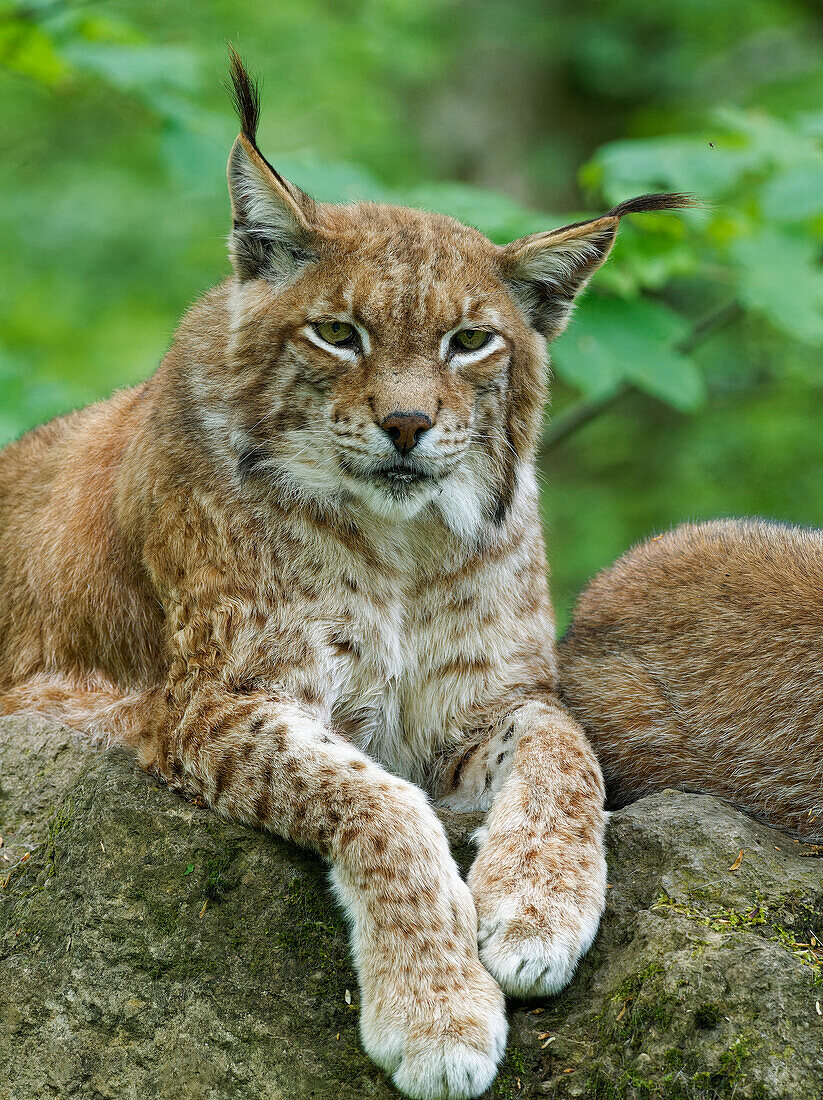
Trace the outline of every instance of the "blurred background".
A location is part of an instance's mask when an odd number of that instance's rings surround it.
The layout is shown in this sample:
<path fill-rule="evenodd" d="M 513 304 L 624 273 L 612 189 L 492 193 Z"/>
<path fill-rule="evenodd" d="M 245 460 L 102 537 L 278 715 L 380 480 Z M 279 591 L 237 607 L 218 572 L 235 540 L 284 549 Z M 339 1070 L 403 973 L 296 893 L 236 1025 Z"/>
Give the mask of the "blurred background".
<path fill-rule="evenodd" d="M 703 212 L 626 218 L 614 255 L 582 300 L 568 332 L 553 345 L 553 394 L 540 464 L 555 596 L 562 625 L 582 584 L 636 540 L 685 519 L 752 514 L 823 527 L 823 22 L 817 0 L 402 0 L 275 0 L 253 5 L 236 0 L 0 1 L 0 444 L 41 421 L 146 377 L 160 360 L 185 306 L 227 273 L 225 163 L 236 129 L 223 86 L 227 38 L 262 77 L 264 104 L 259 144 L 278 169 L 323 200 L 382 198 L 451 213 L 501 241 L 600 212 L 618 201 L 649 190 L 692 190 L 708 202 Z"/>

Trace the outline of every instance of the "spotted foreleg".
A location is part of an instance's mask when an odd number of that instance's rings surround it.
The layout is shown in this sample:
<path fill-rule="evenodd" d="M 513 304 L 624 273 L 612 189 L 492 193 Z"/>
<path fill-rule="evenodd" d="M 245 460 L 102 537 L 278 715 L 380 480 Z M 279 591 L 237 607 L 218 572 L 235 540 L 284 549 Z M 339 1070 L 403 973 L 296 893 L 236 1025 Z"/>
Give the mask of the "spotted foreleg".
<path fill-rule="evenodd" d="M 478 911 L 478 936 L 482 961 L 507 994 L 524 997 L 549 995 L 568 984 L 580 959 L 594 939 L 604 907 L 606 875 L 604 852 L 603 784 L 597 761 L 579 726 L 555 701 L 525 703 L 494 727 L 484 747 L 477 748 L 459 776 L 465 802 L 482 788 L 493 794 L 491 809 L 481 833 L 480 851 L 467 879 Z M 455 806 L 462 797 L 460 781 L 445 801 Z"/>
<path fill-rule="evenodd" d="M 262 827 L 314 849 L 332 862 L 332 882 L 348 916 L 361 991 L 361 1034 L 366 1052 L 393 1077 L 400 1090 L 413 1097 L 477 1097 L 493 1079 L 505 1043 L 506 1025 L 502 993 L 478 960 L 474 903 L 453 862 L 443 830 L 421 790 L 388 773 L 327 727 L 304 706 L 261 693 L 236 693 L 204 690 L 189 701 L 176 728 L 160 721 L 141 747 L 142 763 L 178 788 L 200 795 L 222 815 Z"/>

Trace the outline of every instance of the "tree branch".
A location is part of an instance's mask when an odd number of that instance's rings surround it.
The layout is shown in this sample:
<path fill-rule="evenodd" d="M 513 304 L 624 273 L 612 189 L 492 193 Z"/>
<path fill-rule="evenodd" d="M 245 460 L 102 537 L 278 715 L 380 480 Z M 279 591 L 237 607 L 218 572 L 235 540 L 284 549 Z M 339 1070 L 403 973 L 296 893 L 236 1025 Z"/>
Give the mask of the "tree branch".
<path fill-rule="evenodd" d="M 545 454 L 556 447 L 564 440 L 592 420 L 615 405 L 631 388 L 624 384 L 606 397 L 594 401 L 585 399 L 575 403 L 553 419 L 543 434 L 540 450 L 540 454 Z"/>
<path fill-rule="evenodd" d="M 554 419 L 544 433 L 539 453 L 545 455 L 589 422 L 616 405 L 633 387 L 622 383 L 614 392 L 598 400 L 583 399 L 575 403 Z M 676 350 L 683 354 L 688 354 L 715 332 L 741 317 L 744 311 L 737 301 L 733 301 L 709 313 L 695 323 L 689 333 L 676 346 Z"/>

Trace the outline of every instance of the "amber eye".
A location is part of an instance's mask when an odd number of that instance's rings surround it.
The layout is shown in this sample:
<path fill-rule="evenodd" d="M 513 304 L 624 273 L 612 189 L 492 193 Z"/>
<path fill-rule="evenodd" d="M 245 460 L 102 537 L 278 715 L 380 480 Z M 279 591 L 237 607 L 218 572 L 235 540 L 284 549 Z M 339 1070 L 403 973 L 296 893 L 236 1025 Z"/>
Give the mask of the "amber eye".
<path fill-rule="evenodd" d="M 451 340 L 452 348 L 455 352 L 466 351 L 473 351 L 478 350 L 484 346 L 490 341 L 492 334 L 486 330 L 474 329 L 463 329 L 454 334 Z"/>
<path fill-rule="evenodd" d="M 326 321 L 314 324 L 314 328 L 320 337 L 327 343 L 333 346 L 350 346 L 357 342 L 356 332 L 353 326 L 345 322 L 339 321 Z"/>

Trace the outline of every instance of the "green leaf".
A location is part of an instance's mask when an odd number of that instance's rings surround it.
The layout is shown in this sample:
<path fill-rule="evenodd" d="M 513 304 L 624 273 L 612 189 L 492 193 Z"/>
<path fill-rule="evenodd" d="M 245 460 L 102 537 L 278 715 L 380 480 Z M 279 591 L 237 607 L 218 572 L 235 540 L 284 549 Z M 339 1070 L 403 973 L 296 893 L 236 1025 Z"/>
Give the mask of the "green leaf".
<path fill-rule="evenodd" d="M 791 165 L 820 153 L 815 142 L 800 128 L 759 110 L 743 110 L 727 107 L 717 110 L 716 116 L 720 123 L 745 141 L 751 152 L 765 165 Z"/>
<path fill-rule="evenodd" d="M 333 160 L 316 153 L 306 153 L 276 160 L 276 167 L 284 176 L 318 200 L 328 202 L 349 202 L 365 200 L 376 201 L 392 201 L 386 189 L 373 175 L 363 168 L 345 161 Z"/>
<path fill-rule="evenodd" d="M 183 47 L 160 45 L 137 45 L 77 40 L 65 44 L 63 54 L 77 69 L 95 74 L 123 91 L 137 94 L 151 92 L 157 88 L 173 88 L 194 93 L 199 86 L 199 61 L 193 52 Z"/>
<path fill-rule="evenodd" d="M 50 36 L 36 24 L 12 18 L 0 24 L 0 66 L 32 78 L 43 84 L 53 84 L 67 74 L 68 68 L 58 53 Z"/>
<path fill-rule="evenodd" d="M 785 333 L 806 343 L 817 344 L 823 342 L 823 272 L 818 262 L 819 244 L 810 236 L 774 228 L 764 228 L 753 236 L 733 241 L 730 246 L 731 257 L 738 267 L 738 295 L 741 302 L 750 309 L 760 312 Z"/>
<path fill-rule="evenodd" d="M 553 349 L 553 360 L 560 376 L 583 391 L 586 396 L 596 400 L 610 395 L 622 384 L 629 384 L 683 411 L 691 411 L 699 407 L 705 397 L 705 386 L 702 376 L 693 361 L 676 348 L 687 332 L 686 322 L 678 315 L 659 303 L 643 299 L 631 301 L 594 297 L 583 303 L 568 333 L 559 339 Z"/>
<path fill-rule="evenodd" d="M 674 277 L 700 273 L 700 260 L 692 240 L 683 239 L 683 224 L 679 219 L 662 214 L 654 215 L 634 215 L 629 226 L 622 226 L 616 245 L 609 260 L 597 274 L 597 288 L 625 297 L 636 296 L 641 289 L 661 290 Z"/>
<path fill-rule="evenodd" d="M 610 202 L 618 202 L 632 195 L 649 191 L 672 190 L 692 192 L 702 197 L 724 195 L 758 164 L 760 158 L 757 152 L 734 143 L 723 135 L 700 135 L 612 142 L 603 147 L 583 173 L 583 182 L 588 185 L 597 182 Z"/>
<path fill-rule="evenodd" d="M 788 167 L 765 182 L 761 194 L 761 207 L 764 218 L 784 223 L 795 223 L 807 220 L 823 213 L 823 156 L 818 156 Z"/>

